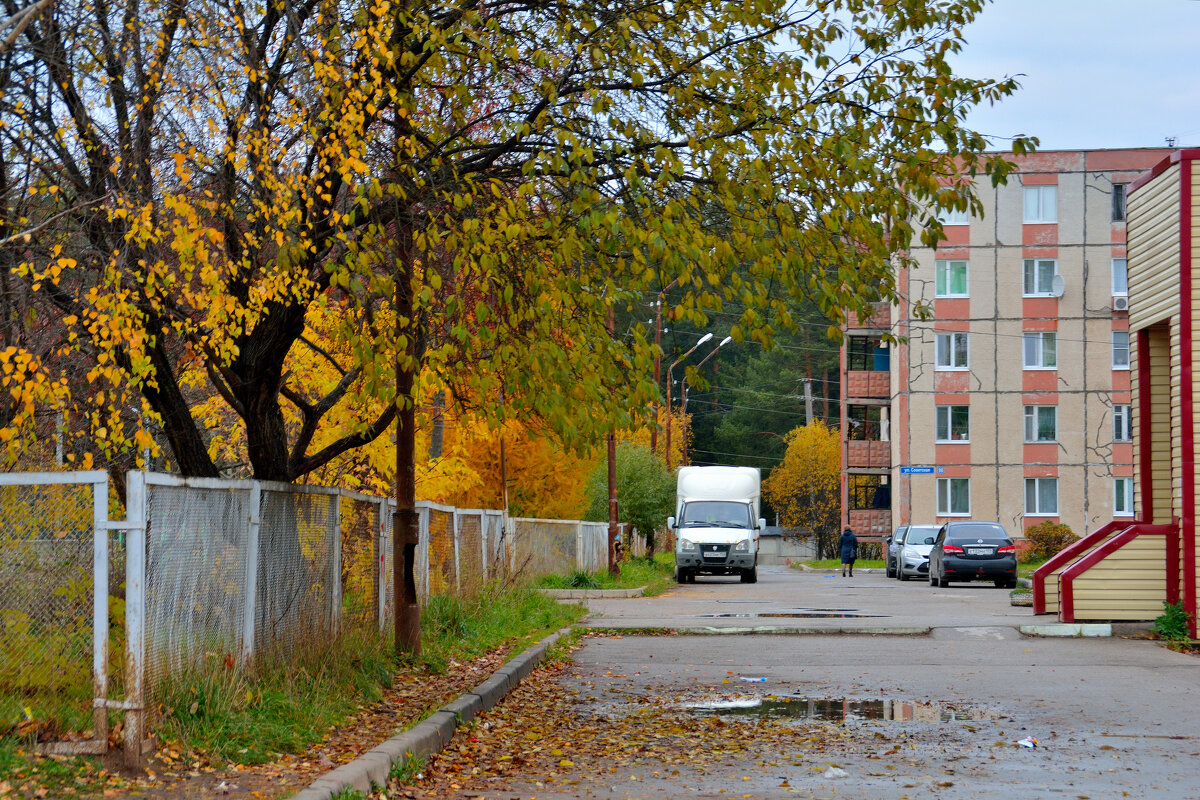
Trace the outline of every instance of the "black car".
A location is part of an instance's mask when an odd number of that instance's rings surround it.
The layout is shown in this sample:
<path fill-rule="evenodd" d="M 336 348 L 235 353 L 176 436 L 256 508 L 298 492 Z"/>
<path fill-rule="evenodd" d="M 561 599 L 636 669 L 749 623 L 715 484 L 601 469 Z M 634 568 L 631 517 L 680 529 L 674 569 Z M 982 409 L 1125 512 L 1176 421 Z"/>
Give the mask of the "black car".
<path fill-rule="evenodd" d="M 992 580 L 997 588 L 1015 588 L 1017 584 L 1017 570 L 1015 546 L 1002 525 L 997 522 L 958 520 L 945 523 L 939 531 L 929 558 L 929 578 L 931 586 L 945 587 L 952 581 Z"/>

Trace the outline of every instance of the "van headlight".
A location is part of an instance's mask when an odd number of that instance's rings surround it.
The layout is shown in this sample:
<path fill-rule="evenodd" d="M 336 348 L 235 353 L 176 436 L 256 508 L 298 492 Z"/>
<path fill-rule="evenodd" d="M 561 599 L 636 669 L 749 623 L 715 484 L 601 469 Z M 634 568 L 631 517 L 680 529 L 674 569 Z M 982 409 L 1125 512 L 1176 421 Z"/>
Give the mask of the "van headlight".
<path fill-rule="evenodd" d="M 697 550 L 697 544 L 694 542 L 685 538 L 681 538 L 678 543 L 680 552 L 693 552 Z"/>
<path fill-rule="evenodd" d="M 734 548 L 734 552 L 748 552 L 750 548 L 751 540 L 749 539 L 744 539 L 738 543 Z"/>

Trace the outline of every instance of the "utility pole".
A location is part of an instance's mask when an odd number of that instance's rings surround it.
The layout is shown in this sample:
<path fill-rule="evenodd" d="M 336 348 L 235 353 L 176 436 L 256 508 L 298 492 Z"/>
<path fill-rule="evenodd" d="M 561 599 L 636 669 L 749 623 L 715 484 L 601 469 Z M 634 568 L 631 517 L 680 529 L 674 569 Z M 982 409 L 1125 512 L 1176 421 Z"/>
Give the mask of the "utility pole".
<path fill-rule="evenodd" d="M 806 425 L 811 425 L 813 418 L 813 399 L 811 382 L 810 378 L 806 378 L 804 384 L 804 390 L 806 417 Z"/>
<path fill-rule="evenodd" d="M 616 544 L 619 533 L 619 512 L 617 491 L 615 427 L 610 430 L 607 439 L 607 472 L 608 506 L 609 510 L 608 519 L 608 570 L 611 577 L 616 578 L 619 574 L 619 565 L 616 559 Z M 615 334 L 614 310 L 610 306 L 607 325 L 610 338 Z"/>
<path fill-rule="evenodd" d="M 661 345 L 662 323 L 662 301 L 666 292 L 677 284 L 678 279 L 674 279 L 659 292 L 654 305 L 655 311 L 655 345 L 654 368 L 654 380 L 656 387 L 661 387 Z M 652 453 L 656 453 L 659 424 L 658 419 L 658 405 L 654 403 L 652 407 L 653 417 L 650 445 Z"/>

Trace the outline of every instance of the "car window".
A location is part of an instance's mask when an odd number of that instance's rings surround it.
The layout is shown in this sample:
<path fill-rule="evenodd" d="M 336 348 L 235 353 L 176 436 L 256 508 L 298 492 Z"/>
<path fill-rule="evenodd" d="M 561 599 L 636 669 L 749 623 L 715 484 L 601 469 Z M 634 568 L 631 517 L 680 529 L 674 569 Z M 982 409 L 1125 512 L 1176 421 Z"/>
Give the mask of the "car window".
<path fill-rule="evenodd" d="M 946 538 L 954 541 L 961 540 L 977 541 L 981 539 L 987 542 L 1008 541 L 1010 537 L 1002 526 L 996 523 L 965 523 L 955 525 L 947 531 Z"/>
<path fill-rule="evenodd" d="M 917 545 L 928 544 L 932 544 L 925 539 L 937 537 L 939 526 L 929 525 L 910 526 L 910 528 L 903 543 Z"/>

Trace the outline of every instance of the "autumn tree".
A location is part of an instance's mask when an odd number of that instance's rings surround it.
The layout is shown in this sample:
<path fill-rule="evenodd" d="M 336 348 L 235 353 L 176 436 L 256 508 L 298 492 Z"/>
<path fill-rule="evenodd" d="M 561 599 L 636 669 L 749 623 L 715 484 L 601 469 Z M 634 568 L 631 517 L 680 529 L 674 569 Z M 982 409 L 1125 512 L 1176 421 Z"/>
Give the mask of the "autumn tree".
<path fill-rule="evenodd" d="M 23 441 L 39 402 L 61 403 L 107 458 L 147 443 L 146 422 L 156 424 L 173 463 L 187 475 L 217 475 L 207 431 L 191 412 L 196 404 L 217 396 L 244 435 L 246 470 L 259 479 L 293 481 L 378 438 L 397 418 L 397 495 L 406 564 L 414 547 L 415 401 L 428 374 L 487 418 L 538 416 L 567 443 L 583 445 L 647 412 L 658 392 L 649 379 L 652 349 L 643 326 L 609 337 L 609 312 L 633 307 L 647 287 L 677 284 L 671 315 L 696 322 L 736 302 L 733 338 L 766 341 L 795 322 L 786 299 L 808 297 L 836 324 L 895 296 L 895 266 L 916 235 L 932 242 L 941 230 L 929 206 L 982 209 L 960 177 L 986 172 L 1001 180 L 1011 166 L 962 122 L 973 106 L 1000 100 L 1015 89 L 1014 81 L 955 77 L 947 63 L 983 0 L 930 4 L 835 1 L 805 6 L 779 0 L 753 3 L 457 2 L 275 0 L 252 6 L 226 0 L 62 0 L 26 26 L 5 55 L 9 78 L 0 106 L 6 229 L 20 232 L 13 272 L 61 332 L 62 348 L 32 360 L 19 346 L 0 355 L 15 400 L 8 438 Z M 337 353 L 306 337 L 310 312 L 321 302 L 337 309 Z M 289 368 L 289 358 L 306 348 L 328 362 L 336 383 Z M 88 393 L 81 397 L 61 368 L 68 352 L 84 359 Z M 362 413 L 333 415 L 342 403 L 357 403 Z M 727 212 L 719 228 L 711 225 L 713 206 Z"/>
<path fill-rule="evenodd" d="M 627 440 L 619 443 L 616 450 L 616 483 L 620 521 L 634 528 L 646 539 L 649 556 L 654 554 L 657 530 L 665 527 L 667 517 L 674 512 L 675 496 L 675 478 L 666 468 L 665 462 L 654 454 L 646 445 Z M 587 506 L 584 519 L 604 522 L 609 519 L 609 499 L 606 461 L 602 459 L 597 461 L 588 479 L 586 487 Z"/>
<path fill-rule="evenodd" d="M 841 516 L 840 490 L 841 452 L 839 433 L 818 419 L 809 424 L 795 428 L 785 436 L 787 447 L 783 461 L 771 470 L 762 487 L 764 498 L 778 511 L 782 525 L 794 530 L 802 538 L 816 538 L 819 554 L 829 551 L 836 539 Z"/>

